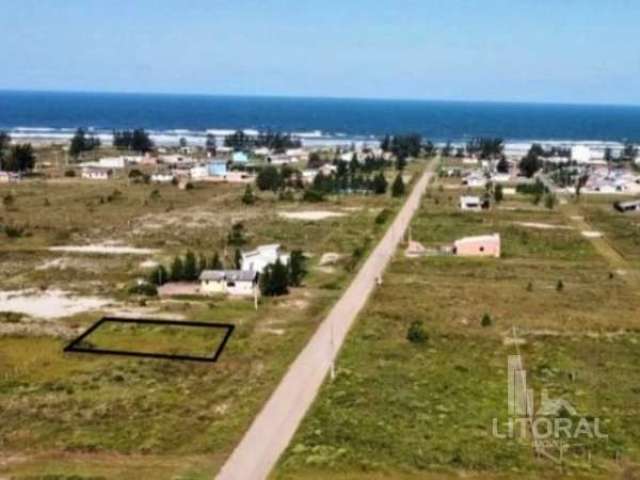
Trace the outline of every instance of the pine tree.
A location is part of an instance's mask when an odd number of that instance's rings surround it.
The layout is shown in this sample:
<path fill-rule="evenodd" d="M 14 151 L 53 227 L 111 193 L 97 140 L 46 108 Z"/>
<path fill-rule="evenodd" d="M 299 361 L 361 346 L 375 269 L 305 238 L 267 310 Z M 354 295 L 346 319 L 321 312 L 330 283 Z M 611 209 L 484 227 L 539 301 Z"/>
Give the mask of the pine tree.
<path fill-rule="evenodd" d="M 289 283 L 289 273 L 287 267 L 279 259 L 273 264 L 268 266 L 262 276 L 260 286 L 262 294 L 266 296 L 278 296 L 285 295 L 289 293 L 288 287 Z"/>
<path fill-rule="evenodd" d="M 176 256 L 171 266 L 171 281 L 178 282 L 184 280 L 184 266 L 182 260 L 180 256 Z"/>
<path fill-rule="evenodd" d="M 306 266 L 306 259 L 303 252 L 300 250 L 294 250 L 291 254 L 289 265 L 289 284 L 296 287 L 302 285 L 302 280 L 307 273 Z"/>
<path fill-rule="evenodd" d="M 209 269 L 214 270 L 223 270 L 224 266 L 222 262 L 218 253 L 219 252 L 215 252 L 209 263 Z"/>
<path fill-rule="evenodd" d="M 256 199 L 252 189 L 251 185 L 247 185 L 245 189 L 245 191 L 242 198 L 242 202 L 247 205 L 252 205 L 254 204 Z"/>
<path fill-rule="evenodd" d="M 236 269 L 241 270 L 242 268 L 242 253 L 240 249 L 236 249 L 234 255 L 234 262 Z"/>
<path fill-rule="evenodd" d="M 383 172 L 379 172 L 374 178 L 372 184 L 373 190 L 375 194 L 385 194 L 387 190 L 388 184 Z"/>
<path fill-rule="evenodd" d="M 198 264 L 198 276 L 205 270 L 207 270 L 207 260 L 204 254 L 200 254 Z"/>
<path fill-rule="evenodd" d="M 405 185 L 402 177 L 402 173 L 400 172 L 399 172 L 394 181 L 392 187 L 392 196 L 395 197 L 400 197 L 404 195 L 405 193 Z"/>
<path fill-rule="evenodd" d="M 192 281 L 197 280 L 198 276 L 197 267 L 197 263 L 196 258 L 193 252 L 189 251 L 186 254 L 183 267 L 183 276 L 184 280 L 188 281 Z"/>

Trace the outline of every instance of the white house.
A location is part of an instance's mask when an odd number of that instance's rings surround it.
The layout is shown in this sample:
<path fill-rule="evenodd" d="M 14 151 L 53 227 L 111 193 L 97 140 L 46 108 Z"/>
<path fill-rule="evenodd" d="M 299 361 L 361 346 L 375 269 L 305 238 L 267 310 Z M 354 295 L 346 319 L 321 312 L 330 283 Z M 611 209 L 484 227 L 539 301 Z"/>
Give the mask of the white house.
<path fill-rule="evenodd" d="M 252 271 L 262 273 L 267 266 L 275 263 L 279 259 L 284 265 L 289 263 L 290 255 L 282 253 L 281 248 L 279 244 L 271 244 L 257 247 L 254 251 L 242 252 L 241 267 L 243 271 Z"/>
<path fill-rule="evenodd" d="M 195 166 L 190 169 L 190 177 L 195 180 L 203 179 L 208 177 L 209 175 L 209 171 L 207 166 L 199 165 Z"/>
<path fill-rule="evenodd" d="M 226 270 L 204 270 L 200 276 L 200 293 L 208 295 L 221 294 L 226 294 L 236 296 L 254 296 L 257 292 L 258 273 L 254 271 Z"/>
<path fill-rule="evenodd" d="M 173 174 L 167 173 L 155 173 L 151 175 L 150 180 L 154 183 L 169 183 L 173 182 L 175 177 Z"/>
<path fill-rule="evenodd" d="M 462 184 L 473 188 L 485 187 L 487 183 L 487 179 L 483 174 L 473 173 L 462 179 Z"/>
<path fill-rule="evenodd" d="M 589 163 L 592 159 L 592 153 L 591 148 L 585 145 L 575 145 L 571 147 L 571 159 L 578 163 Z"/>
<path fill-rule="evenodd" d="M 15 183 L 19 182 L 21 178 L 20 175 L 15 173 L 11 172 L 0 171 L 0 183 Z"/>
<path fill-rule="evenodd" d="M 98 180 L 108 180 L 113 177 L 113 172 L 111 169 L 91 167 L 83 167 L 81 173 L 81 177 L 85 179 Z"/>
<path fill-rule="evenodd" d="M 482 202 L 480 198 L 476 196 L 460 196 L 460 209 L 464 211 L 482 211 Z"/>
<path fill-rule="evenodd" d="M 143 161 L 144 157 L 140 156 L 121 156 L 117 157 L 105 157 L 98 160 L 98 167 L 103 168 L 122 169 L 126 168 L 131 164 L 138 164 Z"/>

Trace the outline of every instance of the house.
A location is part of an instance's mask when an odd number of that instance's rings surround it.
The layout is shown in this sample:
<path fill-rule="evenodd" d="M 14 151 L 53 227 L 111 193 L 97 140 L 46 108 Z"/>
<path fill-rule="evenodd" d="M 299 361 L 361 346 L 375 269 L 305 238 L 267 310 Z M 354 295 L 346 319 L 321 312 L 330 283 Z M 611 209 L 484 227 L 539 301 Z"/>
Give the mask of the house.
<path fill-rule="evenodd" d="M 485 187 L 487 183 L 487 179 L 484 175 L 476 173 L 472 173 L 467 176 L 462 180 L 462 184 L 472 188 Z"/>
<path fill-rule="evenodd" d="M 234 152 L 232 155 L 231 159 L 233 163 L 246 164 L 249 160 L 248 155 L 244 152 Z"/>
<path fill-rule="evenodd" d="M 267 157 L 267 163 L 274 165 L 284 165 L 297 162 L 298 161 L 297 157 L 290 157 L 286 155 L 279 154 L 275 154 Z"/>
<path fill-rule="evenodd" d="M 101 168 L 124 169 L 133 164 L 140 164 L 144 161 L 145 157 L 141 156 L 120 156 L 116 157 L 109 157 L 99 158 L 97 166 Z"/>
<path fill-rule="evenodd" d="M 332 174 L 337 172 L 337 166 L 333 164 L 327 163 L 323 165 L 317 170 L 320 172 L 324 175 L 326 176 L 330 176 Z"/>
<path fill-rule="evenodd" d="M 221 294 L 226 294 L 236 296 L 254 296 L 257 292 L 258 273 L 255 271 L 229 270 L 204 270 L 200 276 L 200 293 L 208 295 Z"/>
<path fill-rule="evenodd" d="M 254 149 L 253 152 L 255 156 L 260 156 L 264 157 L 268 156 L 271 152 L 269 148 L 267 147 L 261 147 Z"/>
<path fill-rule="evenodd" d="M 21 179 L 20 175 L 15 173 L 11 172 L 0 171 L 0 184 L 7 183 L 16 183 L 20 181 Z"/>
<path fill-rule="evenodd" d="M 222 160 L 218 159 L 219 160 L 214 160 L 209 162 L 207 167 L 208 169 L 208 175 L 216 177 L 222 177 L 227 175 L 227 164 L 226 160 Z"/>
<path fill-rule="evenodd" d="M 464 211 L 481 211 L 483 207 L 483 203 L 479 197 L 475 196 L 460 196 L 460 209 Z"/>
<path fill-rule="evenodd" d="M 495 234 L 491 235 L 487 235 L 462 238 L 454 242 L 453 251 L 454 255 L 461 256 L 489 256 L 499 258 L 501 254 L 501 243 L 499 234 Z"/>
<path fill-rule="evenodd" d="M 190 177 L 195 180 L 198 180 L 206 178 L 209 176 L 209 170 L 208 166 L 198 165 L 193 167 L 190 170 Z"/>
<path fill-rule="evenodd" d="M 613 204 L 615 209 L 623 213 L 640 211 L 640 200 L 633 201 L 621 202 L 616 202 Z"/>
<path fill-rule="evenodd" d="M 284 264 L 288 264 L 290 256 L 287 254 L 282 253 L 281 248 L 279 244 L 258 246 L 255 250 L 242 253 L 241 264 L 241 269 L 244 271 L 256 271 L 254 272 L 262 273 L 267 266 L 276 263 L 278 259 Z"/>
<path fill-rule="evenodd" d="M 188 166 L 193 165 L 197 162 L 191 157 L 180 155 L 164 155 L 160 157 L 160 161 L 165 164 L 170 165 L 175 167 L 182 166 Z"/>
<path fill-rule="evenodd" d="M 571 159 L 578 163 L 587 163 L 591 162 L 592 158 L 592 152 L 590 147 L 583 145 L 575 145 L 571 147 Z"/>
<path fill-rule="evenodd" d="M 108 180 L 113 177 L 113 172 L 111 169 L 94 167 L 88 167 L 84 166 L 81 171 L 81 177 L 85 179 L 98 180 Z"/>
<path fill-rule="evenodd" d="M 156 183 L 172 183 L 176 177 L 172 174 L 168 173 L 153 173 L 150 178 L 151 182 Z"/>

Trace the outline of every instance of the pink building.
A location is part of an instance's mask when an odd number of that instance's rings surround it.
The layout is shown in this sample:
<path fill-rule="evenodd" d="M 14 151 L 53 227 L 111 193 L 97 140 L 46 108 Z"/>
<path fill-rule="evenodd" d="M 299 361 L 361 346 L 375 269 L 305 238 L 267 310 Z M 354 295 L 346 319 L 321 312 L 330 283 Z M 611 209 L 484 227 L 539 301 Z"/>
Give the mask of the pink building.
<path fill-rule="evenodd" d="M 501 254 L 501 242 L 499 234 L 494 234 L 492 235 L 487 235 L 462 238 L 454 242 L 453 253 L 459 256 L 489 256 L 499 258 Z"/>

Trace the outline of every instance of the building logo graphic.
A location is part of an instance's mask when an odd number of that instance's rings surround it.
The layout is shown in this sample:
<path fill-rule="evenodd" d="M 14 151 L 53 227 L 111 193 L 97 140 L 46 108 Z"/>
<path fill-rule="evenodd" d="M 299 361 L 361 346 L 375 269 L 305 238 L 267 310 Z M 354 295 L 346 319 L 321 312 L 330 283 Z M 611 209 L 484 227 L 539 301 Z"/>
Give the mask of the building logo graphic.
<path fill-rule="evenodd" d="M 539 405 L 535 404 L 535 391 L 527 386 L 527 372 L 524 367 L 522 356 L 519 354 L 508 356 L 507 369 L 507 399 L 508 421 L 500 423 L 498 418 L 493 418 L 492 433 L 495 438 L 517 440 L 531 443 L 537 454 L 547 457 L 555 461 L 562 461 L 563 455 L 570 447 L 588 446 L 595 440 L 608 438 L 606 434 L 602 433 L 600 419 L 581 415 L 569 401 L 561 398 L 551 398 L 547 389 L 541 389 Z"/>

